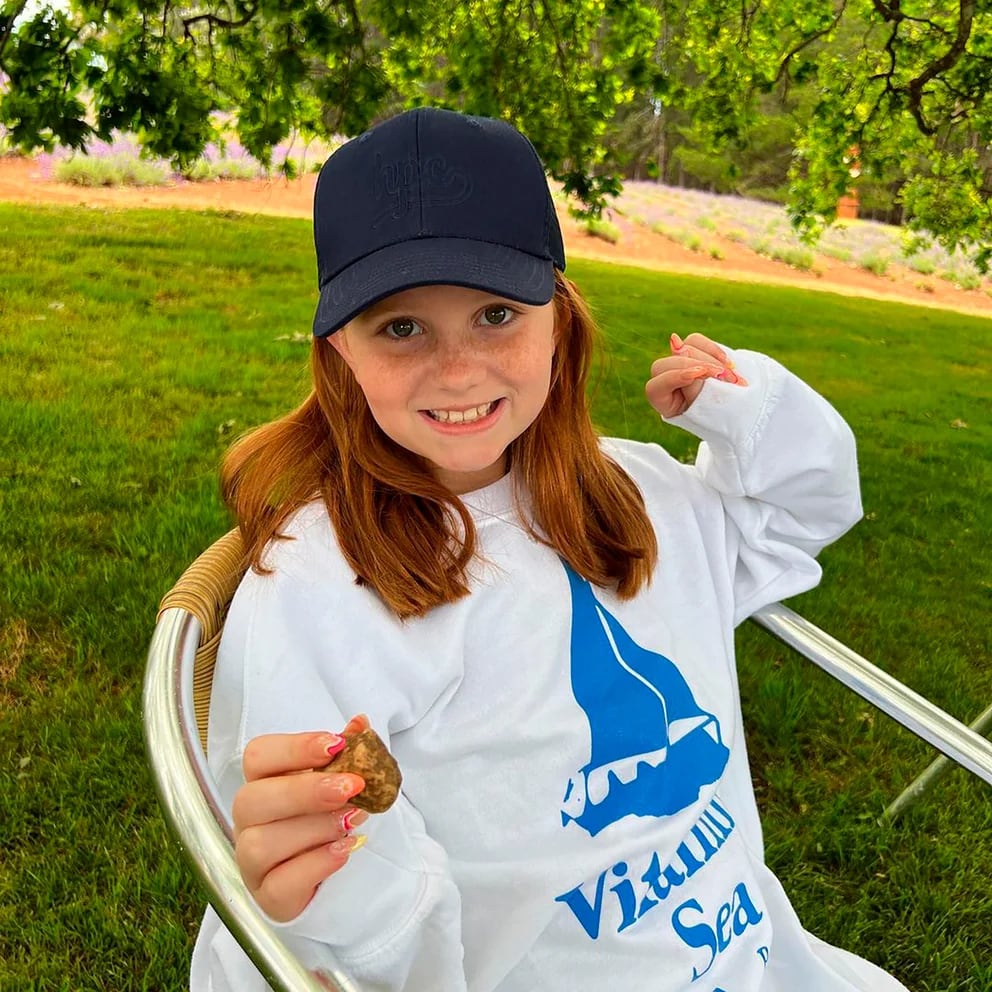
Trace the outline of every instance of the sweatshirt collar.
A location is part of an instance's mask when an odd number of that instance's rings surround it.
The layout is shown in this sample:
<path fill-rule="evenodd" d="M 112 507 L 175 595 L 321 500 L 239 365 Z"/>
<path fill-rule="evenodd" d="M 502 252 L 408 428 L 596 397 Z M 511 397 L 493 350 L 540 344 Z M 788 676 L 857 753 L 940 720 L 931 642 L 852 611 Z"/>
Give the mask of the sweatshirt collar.
<path fill-rule="evenodd" d="M 464 494 L 460 498 L 473 516 L 477 521 L 493 515 L 500 515 L 514 510 L 513 489 L 513 473 L 509 472 L 497 481 L 483 488 Z"/>

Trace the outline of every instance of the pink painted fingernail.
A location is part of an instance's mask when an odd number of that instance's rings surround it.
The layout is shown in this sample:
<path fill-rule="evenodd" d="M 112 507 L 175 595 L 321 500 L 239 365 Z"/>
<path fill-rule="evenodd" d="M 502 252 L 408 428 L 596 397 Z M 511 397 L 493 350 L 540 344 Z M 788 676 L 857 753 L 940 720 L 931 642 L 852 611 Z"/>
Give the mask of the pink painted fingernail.
<path fill-rule="evenodd" d="M 341 816 L 341 826 L 343 831 L 348 832 L 367 821 L 369 814 L 365 811 L 357 808 L 353 808 Z"/>
<path fill-rule="evenodd" d="M 746 380 L 733 370 L 728 368 L 721 371 L 716 377 L 718 379 L 729 383 L 744 386 L 748 385 L 747 384 Z"/>
<path fill-rule="evenodd" d="M 672 351 L 679 351 L 684 346 L 682 340 L 676 333 L 672 333 L 670 337 L 670 346 Z"/>
<path fill-rule="evenodd" d="M 692 378 L 695 379 L 712 376 L 714 374 L 716 367 L 714 366 L 700 366 L 696 367 L 693 367 L 687 370 L 687 374 Z"/>
<path fill-rule="evenodd" d="M 333 733 L 322 740 L 322 745 L 324 750 L 327 755 L 333 757 L 345 748 L 346 741 L 344 737 Z"/>

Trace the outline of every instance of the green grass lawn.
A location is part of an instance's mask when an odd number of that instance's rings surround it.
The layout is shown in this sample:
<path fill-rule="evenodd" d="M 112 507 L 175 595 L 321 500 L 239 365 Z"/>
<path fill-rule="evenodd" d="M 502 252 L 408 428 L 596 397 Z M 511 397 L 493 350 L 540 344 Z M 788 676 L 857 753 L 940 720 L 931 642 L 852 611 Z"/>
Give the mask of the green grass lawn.
<path fill-rule="evenodd" d="M 216 463 L 232 436 L 280 413 L 304 394 L 315 276 L 308 223 L 220 214 L 0 206 L 0 991 L 183 989 L 202 898 L 160 819 L 146 768 L 140 723 L 140 682 L 157 600 L 190 559 L 230 525 L 217 496 Z M 643 379 L 672 332 L 701 331 L 729 345 L 768 351 L 817 387 L 846 415 L 859 438 L 866 520 L 823 556 L 825 582 L 790 604 L 966 722 L 992 702 L 989 620 L 992 589 L 987 542 L 992 530 L 992 322 L 936 311 L 793 290 L 669 276 L 578 261 L 568 267 L 594 304 L 608 337 L 610 357 L 595 396 L 598 422 L 606 432 L 660 441 L 687 458 L 694 440 L 662 425 L 643 400 Z M 739 634 L 745 715 L 770 861 L 811 931 L 876 960 L 917 992 L 987 992 L 992 987 L 991 790 L 959 769 L 946 776 L 900 822 L 877 827 L 878 813 L 931 758 L 929 748 L 749 624 Z"/>

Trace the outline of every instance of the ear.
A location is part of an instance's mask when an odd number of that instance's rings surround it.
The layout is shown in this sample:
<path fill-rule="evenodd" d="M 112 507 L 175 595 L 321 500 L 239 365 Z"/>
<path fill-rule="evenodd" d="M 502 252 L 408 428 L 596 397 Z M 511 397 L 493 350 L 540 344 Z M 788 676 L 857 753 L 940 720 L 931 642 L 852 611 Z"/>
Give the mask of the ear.
<path fill-rule="evenodd" d="M 326 340 L 335 349 L 350 368 L 353 368 L 353 362 L 345 327 L 331 334 Z"/>

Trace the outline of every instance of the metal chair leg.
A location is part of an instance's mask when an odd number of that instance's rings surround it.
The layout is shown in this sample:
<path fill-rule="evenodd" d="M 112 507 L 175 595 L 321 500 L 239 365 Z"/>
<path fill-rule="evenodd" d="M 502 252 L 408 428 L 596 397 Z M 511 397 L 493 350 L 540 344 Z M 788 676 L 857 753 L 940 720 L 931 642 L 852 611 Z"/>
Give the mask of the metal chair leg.
<path fill-rule="evenodd" d="M 943 774 L 951 767 L 952 760 L 941 754 L 883 811 L 882 820 L 893 821 L 914 801 L 918 798 Z M 976 733 L 987 736 L 992 729 L 992 706 L 990 706 L 970 725 L 970 729 Z"/>

